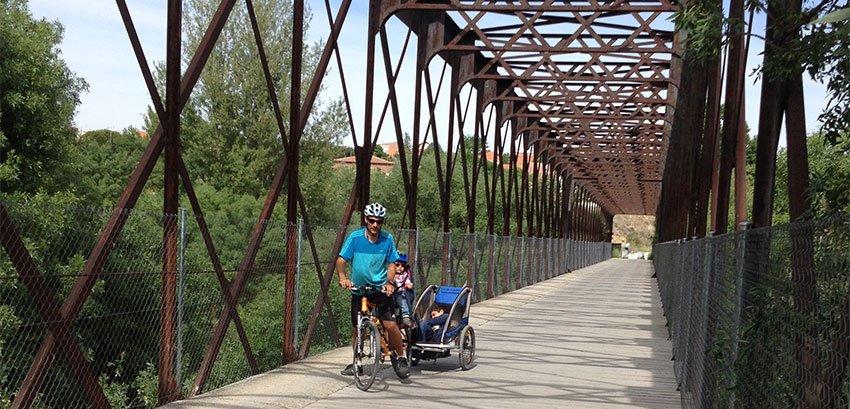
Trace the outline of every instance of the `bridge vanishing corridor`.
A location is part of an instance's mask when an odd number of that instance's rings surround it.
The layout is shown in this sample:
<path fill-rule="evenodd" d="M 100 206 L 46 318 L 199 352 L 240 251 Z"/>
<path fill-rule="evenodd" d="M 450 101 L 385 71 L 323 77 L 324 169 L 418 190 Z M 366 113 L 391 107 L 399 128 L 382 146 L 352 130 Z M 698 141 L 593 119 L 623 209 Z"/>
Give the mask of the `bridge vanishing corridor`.
<path fill-rule="evenodd" d="M 366 394 L 355 387 L 352 378 L 339 375 L 339 370 L 352 358 L 348 347 L 321 354 L 207 393 L 198 397 L 169 404 L 164 408 L 331 408 L 354 407 L 395 408 L 400 405 L 421 408 L 453 407 L 468 408 L 681 408 L 681 403 L 673 370 L 672 349 L 661 308 L 658 287 L 649 261 L 612 259 L 472 305 L 470 324 L 476 329 L 477 355 L 473 369 L 462 371 L 454 357 L 422 362 L 412 369 L 410 378 L 400 381 L 389 367 L 379 374 L 375 385 Z"/>

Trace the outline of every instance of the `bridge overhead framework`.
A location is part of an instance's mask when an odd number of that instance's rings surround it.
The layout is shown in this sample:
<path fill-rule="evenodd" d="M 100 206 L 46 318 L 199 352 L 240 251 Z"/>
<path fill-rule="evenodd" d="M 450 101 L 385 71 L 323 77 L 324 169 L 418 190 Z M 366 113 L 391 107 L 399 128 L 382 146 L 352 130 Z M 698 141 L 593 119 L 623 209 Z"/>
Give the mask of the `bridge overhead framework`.
<path fill-rule="evenodd" d="M 553 178 L 564 178 L 579 186 L 608 214 L 654 214 L 658 202 L 666 138 L 665 121 L 671 109 L 667 96 L 675 96 L 673 27 L 669 20 L 677 6 L 669 1 L 463 1 L 429 2 L 416 0 L 404 2 L 372 2 L 374 21 L 370 25 L 370 41 L 383 30 L 382 23 L 395 16 L 410 28 L 419 40 L 418 70 L 428 75 L 430 59 L 440 56 L 452 69 L 449 98 L 458 108 L 448 116 L 467 111 L 457 93 L 466 84 L 472 84 L 478 95 L 474 113 L 484 113 L 483 107 L 492 106 L 496 112 L 496 154 L 509 153 L 509 166 L 516 166 L 517 146 L 530 149 Z M 420 101 L 421 86 L 417 83 L 415 101 Z M 510 152 L 503 151 L 505 143 L 509 143 Z M 486 127 L 479 123 L 475 129 Z"/>

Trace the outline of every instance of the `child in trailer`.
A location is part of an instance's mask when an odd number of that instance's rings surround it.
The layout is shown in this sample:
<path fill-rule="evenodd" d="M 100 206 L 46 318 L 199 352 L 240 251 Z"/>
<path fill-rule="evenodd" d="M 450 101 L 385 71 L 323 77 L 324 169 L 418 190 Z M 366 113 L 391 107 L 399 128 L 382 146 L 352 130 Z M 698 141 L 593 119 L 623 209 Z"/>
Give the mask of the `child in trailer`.
<path fill-rule="evenodd" d="M 396 289 L 393 295 L 395 299 L 396 305 L 400 307 L 402 319 L 402 327 L 409 327 L 411 323 L 411 307 L 413 300 L 414 294 L 412 277 L 406 253 L 399 252 L 399 258 L 395 261 L 396 269 L 396 273 L 393 279 L 393 283 Z"/>
<path fill-rule="evenodd" d="M 419 339 L 428 342 L 434 342 L 439 341 L 443 331 L 444 325 L 448 318 L 448 315 L 443 306 L 436 304 L 431 308 L 430 314 L 431 318 L 427 320 L 418 322 Z"/>

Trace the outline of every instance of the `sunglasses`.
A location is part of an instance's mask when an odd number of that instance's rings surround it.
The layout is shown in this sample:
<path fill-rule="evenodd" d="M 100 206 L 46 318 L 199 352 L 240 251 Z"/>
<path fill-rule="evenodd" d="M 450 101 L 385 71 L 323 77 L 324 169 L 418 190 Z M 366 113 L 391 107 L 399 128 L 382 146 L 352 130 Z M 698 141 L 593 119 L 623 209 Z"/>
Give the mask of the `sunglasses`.
<path fill-rule="evenodd" d="M 382 219 L 376 219 L 368 218 L 367 217 L 366 222 L 370 224 L 382 225 L 384 222 L 384 220 Z"/>

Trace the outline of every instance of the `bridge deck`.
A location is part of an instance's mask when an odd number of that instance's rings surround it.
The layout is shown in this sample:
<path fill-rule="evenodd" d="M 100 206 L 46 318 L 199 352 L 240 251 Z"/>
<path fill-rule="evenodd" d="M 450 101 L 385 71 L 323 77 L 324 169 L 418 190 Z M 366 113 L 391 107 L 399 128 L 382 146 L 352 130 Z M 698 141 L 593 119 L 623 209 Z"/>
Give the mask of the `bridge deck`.
<path fill-rule="evenodd" d="M 389 367 L 381 372 L 369 393 L 358 391 L 350 379 L 339 375 L 339 370 L 350 360 L 350 349 L 344 348 L 325 353 L 208 393 L 194 399 L 172 403 L 168 408 L 280 408 L 399 407 L 473 407 L 666 408 L 681 407 L 673 372 L 671 352 L 651 264 L 645 261 L 613 259 L 472 306 L 471 322 L 476 331 L 477 357 L 475 366 L 468 371 L 460 371 L 455 356 L 413 366 L 409 380 L 400 381 Z"/>

